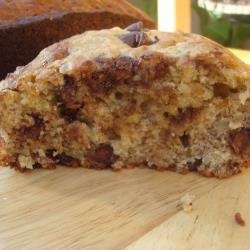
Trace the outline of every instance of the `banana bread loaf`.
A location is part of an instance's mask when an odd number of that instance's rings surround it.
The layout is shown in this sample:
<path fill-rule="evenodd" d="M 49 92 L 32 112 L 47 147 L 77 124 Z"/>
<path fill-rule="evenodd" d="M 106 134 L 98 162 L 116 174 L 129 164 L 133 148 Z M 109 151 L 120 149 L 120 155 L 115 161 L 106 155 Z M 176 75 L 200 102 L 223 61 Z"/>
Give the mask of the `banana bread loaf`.
<path fill-rule="evenodd" d="M 23 0 L 0 0 L 0 79 L 4 78 L 7 73 L 14 71 L 16 67 L 24 65 L 31 61 L 44 48 L 58 41 L 76 34 L 82 33 L 87 30 L 96 30 L 106 28 L 110 28 L 114 26 L 125 27 L 131 23 L 140 20 L 149 28 L 154 28 L 154 23 L 147 15 L 124 0 L 115 1 L 111 0 L 98 0 L 94 1 L 90 0 Z"/>
<path fill-rule="evenodd" d="M 52 168 L 57 165 L 78 166 L 99 169 L 116 169 L 138 166 L 146 166 L 152 168 L 173 170 L 179 172 L 196 171 L 206 176 L 227 177 L 239 172 L 243 166 L 247 166 L 250 156 L 250 102 L 249 98 L 250 76 L 250 68 L 225 48 L 199 35 L 180 33 L 166 33 L 155 31 L 144 30 L 141 24 L 137 23 L 125 29 L 116 28 L 97 31 L 90 31 L 62 41 L 43 50 L 36 59 L 26 66 L 19 69 L 0 84 L 0 164 L 20 170 L 39 168 Z"/>

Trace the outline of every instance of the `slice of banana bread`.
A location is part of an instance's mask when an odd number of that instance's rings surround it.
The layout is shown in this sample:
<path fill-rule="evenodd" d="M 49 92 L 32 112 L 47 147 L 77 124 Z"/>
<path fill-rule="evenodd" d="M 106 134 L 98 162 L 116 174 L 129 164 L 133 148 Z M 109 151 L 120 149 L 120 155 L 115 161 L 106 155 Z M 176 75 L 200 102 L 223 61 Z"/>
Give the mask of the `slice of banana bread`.
<path fill-rule="evenodd" d="M 91 31 L 62 41 L 43 50 L 36 59 L 26 66 L 18 69 L 5 80 L 0 83 L 0 163 L 21 170 L 39 168 L 54 168 L 57 164 L 69 166 L 81 166 L 98 169 L 110 168 L 115 169 L 144 165 L 152 168 L 173 170 L 179 172 L 197 171 L 206 176 L 227 177 L 239 172 L 241 167 L 246 166 L 250 155 L 250 107 L 249 102 L 250 68 L 221 46 L 201 36 L 183 33 L 166 33 L 155 31 L 144 30 L 141 23 L 136 23 L 126 29 L 114 28 L 109 30 Z"/>

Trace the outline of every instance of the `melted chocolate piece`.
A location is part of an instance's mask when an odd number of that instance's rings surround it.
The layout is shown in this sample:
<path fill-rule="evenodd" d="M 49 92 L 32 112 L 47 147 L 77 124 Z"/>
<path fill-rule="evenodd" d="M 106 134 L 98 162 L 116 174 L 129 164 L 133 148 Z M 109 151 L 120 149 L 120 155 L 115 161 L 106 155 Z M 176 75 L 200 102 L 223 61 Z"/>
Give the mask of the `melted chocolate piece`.
<path fill-rule="evenodd" d="M 239 154 L 239 155 L 243 154 L 248 151 L 249 153 L 250 143 L 250 129 L 248 128 L 240 128 L 230 132 L 229 137 L 229 143 L 235 154 Z"/>
<path fill-rule="evenodd" d="M 97 169 L 103 169 L 111 167 L 112 164 L 116 161 L 117 157 L 114 153 L 113 150 L 112 146 L 108 144 L 99 144 L 94 151 L 95 152 L 91 152 L 87 157 L 88 160 L 91 167 Z"/>
<path fill-rule="evenodd" d="M 184 133 L 183 135 L 179 137 L 181 142 L 183 146 L 183 147 L 187 147 L 191 144 L 189 142 L 190 136 L 189 135 Z"/>
<path fill-rule="evenodd" d="M 202 159 L 197 159 L 193 162 L 189 162 L 187 163 L 189 171 L 197 171 L 197 169 L 202 163 Z"/>

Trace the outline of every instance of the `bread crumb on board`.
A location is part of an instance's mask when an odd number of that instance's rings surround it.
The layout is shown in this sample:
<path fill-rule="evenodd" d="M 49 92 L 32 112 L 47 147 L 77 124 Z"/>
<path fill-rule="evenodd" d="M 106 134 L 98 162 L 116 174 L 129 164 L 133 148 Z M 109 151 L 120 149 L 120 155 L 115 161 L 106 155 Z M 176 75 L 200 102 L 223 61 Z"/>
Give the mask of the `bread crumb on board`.
<path fill-rule="evenodd" d="M 235 213 L 235 217 L 234 215 L 236 223 L 242 226 L 245 226 L 245 222 L 242 217 L 240 213 L 239 212 Z"/>
<path fill-rule="evenodd" d="M 185 195 L 181 197 L 178 203 L 177 207 L 181 207 L 184 211 L 189 213 L 190 212 L 193 210 L 193 201 L 195 197 L 194 195 L 186 194 Z"/>

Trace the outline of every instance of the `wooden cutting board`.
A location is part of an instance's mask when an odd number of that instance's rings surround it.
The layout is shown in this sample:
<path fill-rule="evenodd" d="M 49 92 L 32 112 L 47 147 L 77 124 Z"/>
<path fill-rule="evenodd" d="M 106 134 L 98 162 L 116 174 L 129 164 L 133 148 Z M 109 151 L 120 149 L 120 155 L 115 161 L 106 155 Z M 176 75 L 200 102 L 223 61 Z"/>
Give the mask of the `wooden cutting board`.
<path fill-rule="evenodd" d="M 51 249 L 55 250 L 60 249 L 146 249 L 208 250 L 246 250 L 250 249 L 250 169 L 230 179 L 221 180 L 201 177 L 195 174 L 182 175 L 166 171 L 162 172 L 146 169 L 138 169 L 124 170 L 120 172 L 87 170 L 80 168 L 74 169 L 59 167 L 55 170 L 37 170 L 23 174 L 4 168 L 0 169 L 0 250 L 17 249 Z M 177 205 L 181 197 L 188 193 L 196 196 L 193 202 L 193 210 L 190 214 L 182 211 Z M 246 223 L 245 227 L 238 225 L 234 220 L 234 214 L 239 211 Z"/>

